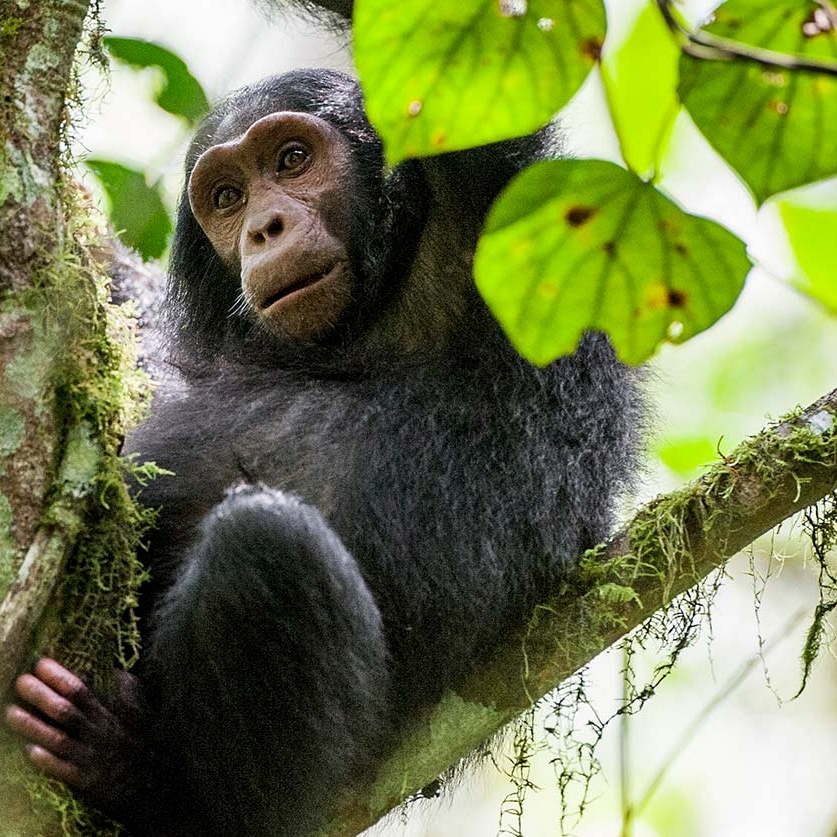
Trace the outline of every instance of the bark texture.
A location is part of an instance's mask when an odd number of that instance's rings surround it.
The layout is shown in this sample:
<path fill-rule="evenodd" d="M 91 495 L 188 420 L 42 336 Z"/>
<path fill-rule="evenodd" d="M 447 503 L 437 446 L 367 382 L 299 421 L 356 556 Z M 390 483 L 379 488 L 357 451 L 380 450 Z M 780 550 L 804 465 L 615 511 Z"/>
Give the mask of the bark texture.
<path fill-rule="evenodd" d="M 122 561 L 127 548 L 133 550 L 132 519 L 115 458 L 122 406 L 131 396 L 119 373 L 123 361 L 115 324 L 104 304 L 100 271 L 94 260 L 97 232 L 78 191 L 66 180 L 67 151 L 64 144 L 68 93 L 74 86 L 73 62 L 88 10 L 87 0 L 0 0 L 0 650 L 0 697 L 4 698 L 14 677 L 27 667 L 34 649 L 60 654 L 89 674 L 109 670 L 120 655 L 122 629 L 128 624 L 139 575 L 133 559 Z M 5 837 L 24 837 L 79 834 L 83 823 L 93 822 L 62 788 L 34 777 L 16 746 L 0 728 L 0 833 Z M 108 833 L 97 825 L 91 833 Z"/>
<path fill-rule="evenodd" d="M 45 501 L 63 451 L 55 393 L 56 368 L 63 354 L 69 351 L 70 331 L 61 316 L 49 308 L 49 287 L 58 279 L 66 252 L 67 234 L 64 211 L 61 138 L 65 119 L 65 98 L 88 4 L 79 0 L 4 0 L 0 24 L 0 141 L 0 363 L 0 595 L 7 597 L 0 606 L 0 639 L 3 643 L 0 691 L 6 690 L 10 677 L 22 661 L 32 630 L 49 596 L 64 549 L 42 525 L 46 510 Z M 25 588 L 26 605 L 10 615 L 10 595 Z M 50 555 L 49 570 L 38 557 Z"/>

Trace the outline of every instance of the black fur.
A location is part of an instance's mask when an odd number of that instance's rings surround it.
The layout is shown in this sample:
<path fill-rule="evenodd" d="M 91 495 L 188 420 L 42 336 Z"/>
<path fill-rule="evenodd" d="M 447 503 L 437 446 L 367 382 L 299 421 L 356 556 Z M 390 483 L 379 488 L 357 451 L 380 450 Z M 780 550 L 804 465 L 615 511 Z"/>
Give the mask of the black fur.
<path fill-rule="evenodd" d="M 154 612 L 148 653 L 140 666 L 155 747 L 154 815 L 158 822 L 137 832 L 299 836 L 314 828 L 358 770 L 368 772 L 395 739 L 406 717 L 456 683 L 571 570 L 576 556 L 608 533 L 614 496 L 631 479 L 640 411 L 633 373 L 621 366 L 603 335 L 587 335 L 575 354 L 540 370 L 519 358 L 473 289 L 472 252 L 490 202 L 523 164 L 548 151 L 549 133 L 384 170 L 380 143 L 366 120 L 358 87 L 337 73 L 307 70 L 267 80 L 234 95 L 200 129 L 187 158 L 187 176 L 199 152 L 236 134 L 273 109 L 292 109 L 317 114 L 342 130 L 355 147 L 353 262 L 365 281 L 355 305 L 336 332 L 317 346 L 284 346 L 245 315 L 230 315 L 238 284 L 225 270 L 182 201 L 172 259 L 168 325 L 177 372 L 157 396 L 152 418 L 129 439 L 128 450 L 175 472 L 142 489 L 143 501 L 162 510 L 147 556 L 153 573 L 144 607 Z"/>

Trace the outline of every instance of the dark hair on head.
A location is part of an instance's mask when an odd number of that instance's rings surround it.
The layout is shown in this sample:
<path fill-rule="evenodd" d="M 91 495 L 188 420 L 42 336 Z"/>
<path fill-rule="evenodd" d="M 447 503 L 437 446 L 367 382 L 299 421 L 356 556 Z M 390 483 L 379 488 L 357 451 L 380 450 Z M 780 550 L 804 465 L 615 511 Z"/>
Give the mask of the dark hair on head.
<path fill-rule="evenodd" d="M 364 113 L 362 93 L 356 80 L 338 71 L 322 69 L 301 69 L 282 74 L 273 75 L 235 91 L 218 105 L 199 127 L 186 155 L 186 177 L 190 174 L 199 156 L 210 147 L 233 139 L 241 135 L 258 119 L 278 111 L 291 111 L 310 114 L 323 119 L 341 131 L 349 140 L 355 151 L 360 145 L 365 147 L 364 157 L 375 151 L 383 168 L 383 149 L 379 138 Z"/>

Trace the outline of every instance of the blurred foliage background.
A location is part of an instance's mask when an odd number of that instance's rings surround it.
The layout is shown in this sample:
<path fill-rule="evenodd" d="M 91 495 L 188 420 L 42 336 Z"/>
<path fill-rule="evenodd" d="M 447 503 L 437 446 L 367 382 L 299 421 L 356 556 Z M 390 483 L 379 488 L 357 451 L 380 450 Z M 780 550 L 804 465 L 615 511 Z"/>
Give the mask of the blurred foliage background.
<path fill-rule="evenodd" d="M 592 779 L 590 804 L 572 834 L 648 837 L 830 837 L 837 832 L 837 797 L 832 765 L 837 742 L 837 665 L 825 653 L 802 696 L 792 700 L 800 684 L 799 654 L 817 597 L 816 573 L 799 526 L 789 526 L 731 562 L 701 637 L 638 715 L 609 724 L 597 751 L 602 770 Z M 708 145 L 689 118 L 681 114 L 674 123 L 661 184 L 688 210 L 718 220 L 744 239 L 762 267 L 752 269 L 737 305 L 713 327 L 680 346 L 663 345 L 649 366 L 655 413 L 640 497 L 626 499 L 625 512 L 642 500 L 679 485 L 773 417 L 810 402 L 837 385 L 837 319 L 824 307 L 793 289 L 816 281 L 821 300 L 837 302 L 837 231 L 814 210 L 820 206 L 837 209 L 837 179 L 804 188 L 792 204 L 769 203 L 758 209 L 748 189 Z M 91 65 L 84 70 L 85 112 L 76 116 L 75 153 L 87 163 L 82 176 L 126 241 L 148 258 L 165 259 L 185 142 L 206 104 L 250 80 L 298 66 L 351 67 L 344 45 L 292 19 L 265 20 L 246 0 L 147 0 L 143 4 L 105 0 L 100 13 L 110 32 L 111 69 L 106 75 Z M 407 819 L 396 816 L 374 833 L 405 836 L 492 835 L 514 822 L 500 815 L 512 786 L 502 772 L 511 769 L 511 754 L 470 772 L 454 793 L 410 808 Z M 643 166 L 642 143 L 632 149 L 621 143 L 608 115 L 600 71 L 595 70 L 560 117 L 571 155 L 616 160 L 628 153 L 635 168 Z M 607 4 L 612 59 L 604 73 L 629 72 L 645 39 L 655 37 L 644 0 L 613 0 Z M 533 758 L 530 781 L 540 789 L 528 792 L 521 830 L 528 837 L 558 835 L 560 818 L 552 751 L 546 747 Z M 588 720 L 611 715 L 623 696 L 623 653 L 614 649 L 594 661 L 586 674 L 593 715 L 580 711 L 575 723 L 580 741 L 589 736 Z M 638 79 L 635 98 L 610 104 L 617 117 L 653 120 L 654 85 L 666 71 L 664 66 Z M 781 222 L 820 244 L 820 256 L 806 264 L 805 248 L 793 251 Z M 660 770 L 662 777 L 630 828 L 623 824 L 623 806 L 641 799 Z M 632 660 L 638 685 L 648 677 L 658 656 L 651 647 Z M 710 3 L 685 3 L 688 13 L 704 12 Z"/>

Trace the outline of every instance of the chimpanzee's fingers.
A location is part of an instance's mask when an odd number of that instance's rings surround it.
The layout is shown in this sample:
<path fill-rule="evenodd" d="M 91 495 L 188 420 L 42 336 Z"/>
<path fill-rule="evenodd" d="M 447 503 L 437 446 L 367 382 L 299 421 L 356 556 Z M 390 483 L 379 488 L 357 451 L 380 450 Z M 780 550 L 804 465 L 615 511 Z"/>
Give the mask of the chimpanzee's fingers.
<path fill-rule="evenodd" d="M 112 719 L 112 714 L 98 699 L 79 677 L 54 660 L 45 657 L 38 660 L 33 669 L 33 674 L 47 685 L 55 692 L 68 700 L 85 714 L 94 724 Z"/>
<path fill-rule="evenodd" d="M 69 761 L 60 758 L 44 748 L 36 744 L 32 744 L 26 747 L 31 763 L 48 775 L 63 782 L 73 788 L 83 791 L 89 787 L 94 778 L 90 772 Z"/>
<path fill-rule="evenodd" d="M 61 729 L 46 722 L 19 706 L 15 705 L 6 706 L 5 717 L 7 724 L 11 731 L 25 739 L 32 744 L 36 744 L 62 759 L 74 762 L 78 761 L 80 746 Z"/>
<path fill-rule="evenodd" d="M 89 732 L 91 726 L 86 717 L 78 707 L 70 700 L 57 692 L 35 675 L 26 673 L 18 677 L 15 683 L 15 692 L 19 698 L 32 706 L 39 712 L 74 737 L 82 737 Z"/>

